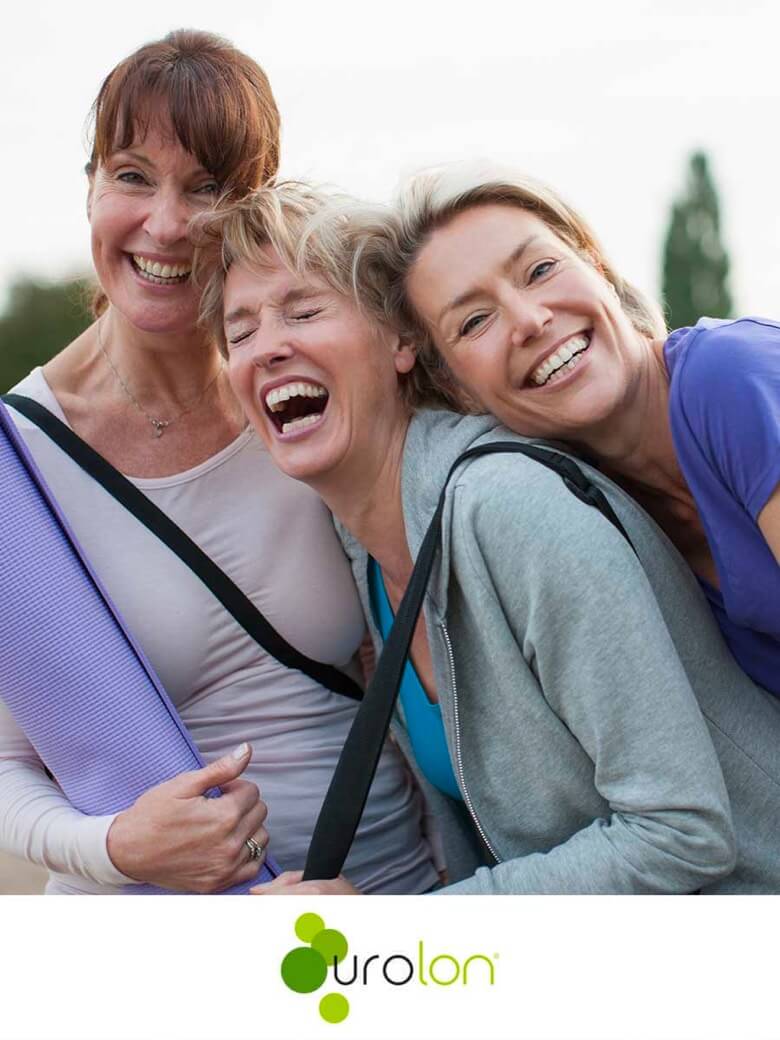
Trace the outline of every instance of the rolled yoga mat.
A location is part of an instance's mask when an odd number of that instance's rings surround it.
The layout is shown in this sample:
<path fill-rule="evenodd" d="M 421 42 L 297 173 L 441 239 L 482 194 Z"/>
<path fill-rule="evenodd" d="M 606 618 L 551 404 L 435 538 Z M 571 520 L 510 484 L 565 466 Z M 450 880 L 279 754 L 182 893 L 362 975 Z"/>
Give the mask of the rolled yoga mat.
<path fill-rule="evenodd" d="M 4 405 L 0 405 L 0 693 L 3 701 L 73 806 L 87 815 L 111 814 L 127 808 L 146 790 L 185 771 L 201 768 L 205 764 L 160 682 L 98 580 Z M 224 892 L 239 895 L 255 884 L 270 880 L 279 869 L 269 860 L 255 880 Z M 165 894 L 165 890 L 146 885 L 127 885 L 128 894 Z"/>

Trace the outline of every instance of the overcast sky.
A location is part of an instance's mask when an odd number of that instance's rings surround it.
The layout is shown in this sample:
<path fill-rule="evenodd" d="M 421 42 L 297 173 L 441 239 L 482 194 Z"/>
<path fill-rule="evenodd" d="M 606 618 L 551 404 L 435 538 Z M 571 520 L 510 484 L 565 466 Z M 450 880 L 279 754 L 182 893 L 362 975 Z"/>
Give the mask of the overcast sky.
<path fill-rule="evenodd" d="M 58 276 L 90 267 L 84 199 L 85 118 L 102 78 L 115 63 L 141 44 L 183 25 L 224 34 L 263 65 L 271 80 L 283 118 L 283 173 L 339 185 L 360 195 L 389 198 L 401 174 L 447 159 L 481 157 L 513 164 L 557 189 L 590 220 L 622 273 L 653 293 L 658 291 L 660 247 L 671 201 L 683 185 L 687 156 L 696 147 L 709 152 L 722 203 L 725 241 L 733 259 L 733 289 L 738 311 L 780 317 L 780 171 L 778 21 L 773 0 L 620 0 L 494 1 L 397 0 L 394 4 L 327 0 L 134 0 L 128 3 L 16 1 L 4 7 L 0 102 L 3 218 L 0 239 L 0 297 L 14 275 Z"/>

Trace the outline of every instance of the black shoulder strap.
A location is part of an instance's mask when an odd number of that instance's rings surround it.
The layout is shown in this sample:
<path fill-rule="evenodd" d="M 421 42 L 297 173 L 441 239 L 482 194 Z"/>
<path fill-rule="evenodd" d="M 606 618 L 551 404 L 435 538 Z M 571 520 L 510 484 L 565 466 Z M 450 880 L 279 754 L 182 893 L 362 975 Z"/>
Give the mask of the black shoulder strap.
<path fill-rule="evenodd" d="M 304 879 L 335 878 L 341 871 L 358 827 L 391 719 L 411 641 L 424 598 L 440 539 L 446 489 L 455 470 L 466 460 L 494 453 L 511 452 L 525 455 L 558 473 L 568 488 L 581 500 L 599 510 L 631 546 L 630 539 L 603 493 L 593 485 L 572 459 L 541 446 L 514 442 L 494 442 L 465 451 L 453 464 L 444 483 L 435 512 L 424 538 L 408 585 L 370 682 L 346 740 L 315 826 L 304 871 Z"/>
<path fill-rule="evenodd" d="M 41 404 L 23 395 L 7 394 L 1 399 L 36 424 L 87 473 L 177 555 L 195 574 L 250 636 L 265 650 L 286 667 L 300 671 L 332 691 L 359 701 L 364 695 L 358 684 L 334 667 L 311 659 L 291 646 L 275 629 L 254 604 L 229 577 L 187 534 L 112 465 Z"/>

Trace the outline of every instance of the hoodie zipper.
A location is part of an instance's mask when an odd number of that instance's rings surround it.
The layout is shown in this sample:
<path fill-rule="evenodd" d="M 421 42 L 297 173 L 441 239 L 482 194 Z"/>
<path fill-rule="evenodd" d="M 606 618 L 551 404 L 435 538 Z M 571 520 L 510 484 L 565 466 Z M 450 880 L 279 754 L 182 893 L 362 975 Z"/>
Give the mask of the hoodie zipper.
<path fill-rule="evenodd" d="M 439 627 L 441 631 L 446 645 L 449 663 L 451 685 L 453 697 L 453 706 L 455 737 L 455 749 L 456 765 L 460 787 L 464 797 L 465 804 L 484 845 L 497 863 L 502 862 L 488 839 L 476 813 L 471 797 L 466 786 L 463 768 L 460 729 L 460 723 L 458 713 L 458 699 L 453 650 L 446 626 L 444 622 L 439 622 Z"/>

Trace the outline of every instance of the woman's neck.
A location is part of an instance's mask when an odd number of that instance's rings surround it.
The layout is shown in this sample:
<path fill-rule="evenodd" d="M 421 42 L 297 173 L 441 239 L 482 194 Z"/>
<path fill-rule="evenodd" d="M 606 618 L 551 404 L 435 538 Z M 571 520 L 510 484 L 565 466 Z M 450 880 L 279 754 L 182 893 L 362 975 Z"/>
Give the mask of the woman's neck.
<path fill-rule="evenodd" d="M 215 344 L 195 328 L 173 334 L 147 333 L 131 325 L 120 313 L 110 309 L 95 324 L 95 345 L 98 355 L 97 362 L 104 361 L 114 379 L 125 385 L 136 398 L 162 411 L 177 411 L 197 397 L 222 369 L 223 363 Z"/>
<path fill-rule="evenodd" d="M 663 356 L 663 341 L 654 341 L 646 353 L 638 381 L 618 414 L 613 414 L 601 429 L 593 429 L 582 442 L 583 447 L 596 458 L 606 475 L 625 488 L 655 520 L 694 568 L 713 581 L 709 549 L 695 502 L 677 460 L 669 418 L 669 382 Z"/>
<path fill-rule="evenodd" d="M 175 335 L 145 333 L 128 324 L 119 313 L 111 309 L 43 368 L 44 375 L 73 429 L 123 473 L 136 477 L 162 477 L 188 470 L 217 454 L 240 434 L 246 421 L 230 387 L 215 344 L 194 329 Z"/>
<path fill-rule="evenodd" d="M 663 357 L 663 343 L 656 340 L 644 354 L 638 378 L 631 392 L 622 403 L 619 411 L 612 414 L 606 422 L 589 430 L 580 443 L 618 482 L 641 486 L 657 494 L 675 496 L 689 494 L 676 458 L 668 416 L 669 400 L 669 384 Z"/>
<path fill-rule="evenodd" d="M 387 581 L 400 588 L 405 587 L 412 570 L 413 562 L 407 541 L 403 514 L 402 491 L 403 453 L 410 418 L 405 415 L 401 420 L 390 423 L 385 436 L 373 435 L 369 449 L 312 485 L 332 512 L 379 564 Z"/>

